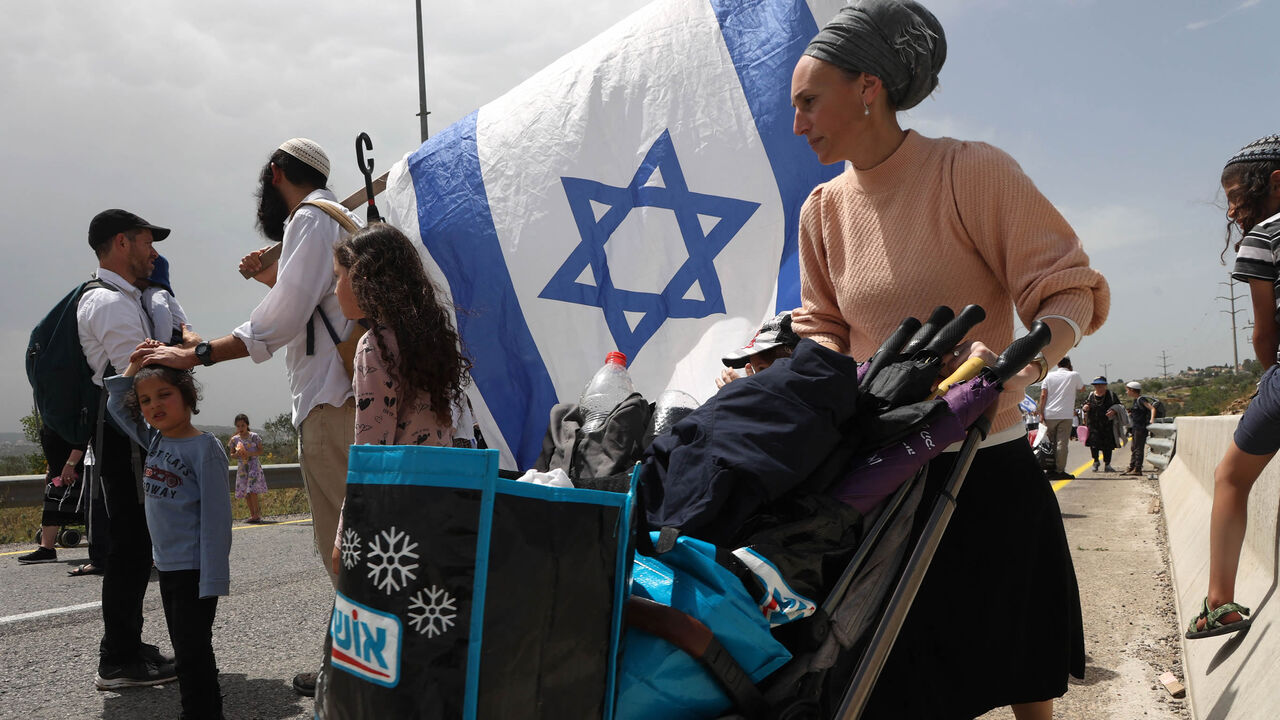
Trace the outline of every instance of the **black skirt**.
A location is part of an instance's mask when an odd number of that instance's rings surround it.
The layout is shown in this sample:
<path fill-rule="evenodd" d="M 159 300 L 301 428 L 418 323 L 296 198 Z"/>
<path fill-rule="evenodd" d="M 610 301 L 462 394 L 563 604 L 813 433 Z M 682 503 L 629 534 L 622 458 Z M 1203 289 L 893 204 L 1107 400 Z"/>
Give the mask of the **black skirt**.
<path fill-rule="evenodd" d="M 1066 693 L 1068 673 L 1083 679 L 1085 664 L 1083 629 L 1078 587 L 1058 503 L 1025 438 L 978 450 L 958 497 L 956 508 L 895 645 L 877 683 L 864 718 L 971 719 L 999 706 L 1054 699 Z M 916 516 L 918 530 L 933 510 L 935 493 L 950 473 L 957 454 L 948 452 L 930 463 L 926 495 Z"/>

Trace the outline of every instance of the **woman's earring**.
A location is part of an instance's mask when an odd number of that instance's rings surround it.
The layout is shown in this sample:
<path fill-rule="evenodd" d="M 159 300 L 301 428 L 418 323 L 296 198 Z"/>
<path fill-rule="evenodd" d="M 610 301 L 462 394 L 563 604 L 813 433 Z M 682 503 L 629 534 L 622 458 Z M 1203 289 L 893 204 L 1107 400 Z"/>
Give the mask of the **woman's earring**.
<path fill-rule="evenodd" d="M 869 116 L 870 112 L 869 107 L 865 101 L 864 102 L 864 116 Z"/>

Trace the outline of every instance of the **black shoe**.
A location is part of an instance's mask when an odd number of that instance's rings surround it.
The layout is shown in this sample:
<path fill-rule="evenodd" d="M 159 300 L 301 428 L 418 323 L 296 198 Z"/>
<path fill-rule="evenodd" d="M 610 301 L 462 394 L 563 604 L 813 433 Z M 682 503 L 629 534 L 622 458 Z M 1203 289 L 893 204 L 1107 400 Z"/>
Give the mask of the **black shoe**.
<path fill-rule="evenodd" d="M 95 682 L 96 687 L 100 690 L 110 690 L 119 688 L 158 685 L 176 680 L 176 670 L 173 663 L 156 664 L 148 660 L 140 658 L 132 662 L 122 665 L 116 665 L 100 662 Z"/>
<path fill-rule="evenodd" d="M 312 672 L 295 674 L 292 682 L 293 688 L 299 695 L 310 697 L 314 697 L 316 688 L 317 673 Z"/>
<path fill-rule="evenodd" d="M 157 646 L 145 643 L 141 643 L 139 653 L 142 659 L 150 662 L 158 666 L 162 666 L 168 664 L 174 664 L 175 660 L 173 657 L 163 654 Z"/>
<path fill-rule="evenodd" d="M 20 556 L 17 561 L 21 564 L 35 564 L 57 562 L 57 554 L 55 549 L 41 546 L 34 551 L 28 554 Z"/>

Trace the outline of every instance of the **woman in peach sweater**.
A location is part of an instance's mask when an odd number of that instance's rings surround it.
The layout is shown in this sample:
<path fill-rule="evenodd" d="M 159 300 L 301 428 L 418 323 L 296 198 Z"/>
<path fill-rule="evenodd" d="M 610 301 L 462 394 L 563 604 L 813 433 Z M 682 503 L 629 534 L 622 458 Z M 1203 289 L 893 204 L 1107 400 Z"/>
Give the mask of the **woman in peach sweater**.
<path fill-rule="evenodd" d="M 1066 692 L 1068 674 L 1084 677 L 1084 647 L 1078 589 L 1057 501 L 1031 452 L 1017 407 L 1026 386 L 1039 380 L 1080 338 L 1101 326 L 1110 304 L 1107 282 L 1092 268 L 1073 230 L 1007 154 L 987 144 L 925 137 L 900 127 L 896 113 L 916 105 L 934 89 L 946 52 L 945 36 L 934 15 L 912 0 L 855 0 L 810 43 L 792 76 L 795 129 L 824 163 L 849 162 L 844 174 L 814 189 L 801 211 L 800 249 L 803 306 L 793 314 L 795 331 L 832 349 L 866 360 L 907 314 L 923 318 L 937 305 L 981 304 L 988 317 L 950 357 L 944 375 L 969 356 L 1002 349 L 1013 339 L 1015 315 L 1024 326 L 1041 319 L 1053 330 L 1053 340 L 1038 359 L 1009 381 L 995 414 L 991 433 L 976 455 L 958 498 L 957 508 L 874 693 L 865 717 L 971 718 L 1007 704 L 1019 720 L 1052 718 L 1052 700 Z M 929 466 L 930 491 L 944 480 L 956 456 L 946 452 Z"/>

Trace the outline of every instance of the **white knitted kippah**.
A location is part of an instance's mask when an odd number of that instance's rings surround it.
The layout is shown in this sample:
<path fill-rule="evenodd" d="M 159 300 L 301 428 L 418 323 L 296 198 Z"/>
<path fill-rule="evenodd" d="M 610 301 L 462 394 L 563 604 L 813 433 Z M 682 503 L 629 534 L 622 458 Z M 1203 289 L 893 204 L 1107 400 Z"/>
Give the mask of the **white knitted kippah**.
<path fill-rule="evenodd" d="M 298 159 L 321 173 L 327 180 L 330 172 L 330 162 L 325 152 L 318 143 L 306 138 L 293 138 L 282 143 L 278 149 Z"/>

